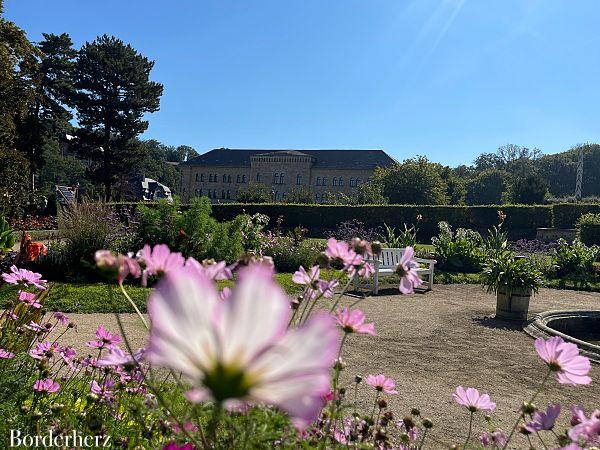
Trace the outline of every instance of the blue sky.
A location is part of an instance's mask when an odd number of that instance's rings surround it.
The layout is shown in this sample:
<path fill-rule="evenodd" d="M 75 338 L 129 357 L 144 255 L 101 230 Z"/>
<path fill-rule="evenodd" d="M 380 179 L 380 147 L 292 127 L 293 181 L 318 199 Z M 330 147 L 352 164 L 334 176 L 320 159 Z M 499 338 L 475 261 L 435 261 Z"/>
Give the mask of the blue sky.
<path fill-rule="evenodd" d="M 399 160 L 419 154 L 450 165 L 470 163 L 478 153 L 494 150 L 507 142 L 539 148 L 547 154 L 562 151 L 577 143 L 600 141 L 600 29 L 597 25 L 600 3 L 596 0 L 388 0 L 211 0 L 96 0 L 5 0 L 5 15 L 26 30 L 30 39 L 39 41 L 42 32 L 69 32 L 77 47 L 103 33 L 114 34 L 157 62 L 152 77 L 166 85 L 160 111 L 150 116 L 150 127 L 144 136 L 174 145 L 189 144 L 201 152 L 217 147 L 242 148 L 383 148 Z"/>

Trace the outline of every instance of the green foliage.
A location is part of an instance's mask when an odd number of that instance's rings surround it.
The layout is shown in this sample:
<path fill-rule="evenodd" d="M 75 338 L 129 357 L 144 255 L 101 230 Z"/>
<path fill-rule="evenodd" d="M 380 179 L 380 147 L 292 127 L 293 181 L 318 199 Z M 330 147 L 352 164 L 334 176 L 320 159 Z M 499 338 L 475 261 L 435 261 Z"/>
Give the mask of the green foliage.
<path fill-rule="evenodd" d="M 84 163 L 79 159 L 72 156 L 62 156 L 59 152 L 59 146 L 57 141 L 48 139 L 44 144 L 43 157 L 45 164 L 41 169 L 38 178 L 37 189 L 46 195 L 54 193 L 56 184 L 71 186 L 79 185 L 82 187 L 90 187 L 89 180 L 86 175 L 86 168 Z"/>
<path fill-rule="evenodd" d="M 448 199 L 446 195 L 448 187 L 440 172 L 440 165 L 430 162 L 424 155 L 384 168 L 377 168 L 373 176 L 373 183 L 380 186 L 383 197 L 387 198 L 390 204 L 411 204 L 434 205 L 446 204 Z"/>
<path fill-rule="evenodd" d="M 404 248 L 410 246 L 415 247 L 417 243 L 417 229 L 414 224 L 409 227 L 404 223 L 402 229 L 401 227 L 396 235 L 396 228 L 391 227 L 384 223 L 385 232 L 384 241 L 388 248 Z"/>
<path fill-rule="evenodd" d="M 438 236 L 432 238 L 432 242 L 435 247 L 436 260 L 440 269 L 452 272 L 464 272 L 471 273 L 480 271 L 485 259 L 485 254 L 482 248 L 483 241 L 480 234 L 470 229 L 459 228 L 453 233 L 451 226 L 446 222 L 439 222 L 439 229 L 440 231 Z"/>
<path fill-rule="evenodd" d="M 581 281 L 589 280 L 595 277 L 594 263 L 600 252 L 600 248 L 596 246 L 589 247 L 577 240 L 570 244 L 563 239 L 558 240 L 558 248 L 553 252 L 552 259 L 555 269 L 556 276 L 560 278 L 568 278 Z"/>
<path fill-rule="evenodd" d="M 502 203 L 504 193 L 507 191 L 509 176 L 508 172 L 499 169 L 489 168 L 478 173 L 466 181 L 466 191 L 465 200 L 468 205 L 498 205 Z"/>
<path fill-rule="evenodd" d="M 110 199 L 112 186 L 119 176 L 128 172 L 132 164 L 143 156 L 132 140 L 147 129 L 149 123 L 143 119 L 145 114 L 157 111 L 164 86 L 148 79 L 154 63 L 137 52 L 133 47 L 114 37 L 104 35 L 91 42 L 87 42 L 80 50 L 73 76 L 73 80 L 76 93 L 73 97 L 73 104 L 77 110 L 77 121 L 81 127 L 77 132 L 79 152 L 96 163 L 91 173 L 95 179 L 104 185 L 106 198 Z"/>
<path fill-rule="evenodd" d="M 583 214 L 591 213 L 600 214 L 600 203 L 561 203 L 552 205 L 553 219 L 553 226 L 558 228 L 569 229 L 576 228 L 579 219 Z"/>
<path fill-rule="evenodd" d="M 241 233 L 242 237 L 243 248 L 245 252 L 251 252 L 257 254 L 261 254 L 264 247 L 266 245 L 267 239 L 264 233 L 264 229 L 268 225 L 270 218 L 263 214 L 257 213 L 251 216 L 249 215 L 240 215 L 234 220 L 240 222 Z"/>
<path fill-rule="evenodd" d="M 237 201 L 241 203 L 266 203 L 271 201 L 271 194 L 267 186 L 261 183 L 250 183 L 247 189 L 239 191 L 236 197 Z"/>
<path fill-rule="evenodd" d="M 284 201 L 285 203 L 302 204 L 310 204 L 315 203 L 315 198 L 311 190 L 306 186 L 299 186 L 301 187 L 294 186 L 291 190 L 286 197 Z M 248 195 L 245 192 L 244 195 Z"/>
<path fill-rule="evenodd" d="M 511 252 L 505 252 L 487 260 L 483 271 L 480 276 L 480 282 L 486 288 L 488 293 L 495 293 L 499 290 L 506 293 L 510 296 L 517 289 L 530 290 L 536 294 L 543 283 L 541 271 L 528 259 L 523 257 L 515 257 Z"/>
<path fill-rule="evenodd" d="M 301 266 L 308 268 L 314 265 L 318 255 L 323 249 L 323 245 L 315 242 L 305 241 L 299 243 L 295 242 L 293 238 L 288 236 L 281 236 L 273 238 L 267 247 L 263 250 L 263 254 L 272 258 L 277 270 L 281 272 L 295 272 Z"/>
<path fill-rule="evenodd" d="M 335 204 L 354 205 L 363 205 L 367 204 L 371 205 L 382 204 L 388 204 L 388 199 L 383 194 L 383 187 L 380 182 L 370 181 L 361 184 L 349 194 L 344 193 L 340 193 L 338 197 L 331 202 Z"/>
<path fill-rule="evenodd" d="M 581 242 L 588 246 L 595 245 L 600 245 L 600 214 L 587 213 L 580 217 L 577 223 L 578 237 Z"/>
<path fill-rule="evenodd" d="M 15 243 L 15 236 L 13 232 L 5 218 L 0 216 L 0 257 L 4 254 L 10 252 Z"/>
<path fill-rule="evenodd" d="M 0 216 L 15 217 L 22 214 L 30 196 L 30 174 L 29 163 L 23 154 L 16 150 L 0 148 Z"/>
<path fill-rule="evenodd" d="M 543 204 L 548 193 L 548 185 L 544 178 L 536 174 L 531 174 L 524 177 L 516 177 L 510 189 L 510 197 L 513 202 L 519 204 Z"/>

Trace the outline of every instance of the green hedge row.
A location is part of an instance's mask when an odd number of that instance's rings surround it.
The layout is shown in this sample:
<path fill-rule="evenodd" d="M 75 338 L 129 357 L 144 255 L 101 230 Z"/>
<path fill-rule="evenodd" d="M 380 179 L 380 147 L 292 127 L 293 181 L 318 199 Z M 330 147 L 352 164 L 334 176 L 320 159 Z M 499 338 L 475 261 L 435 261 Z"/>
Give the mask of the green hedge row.
<path fill-rule="evenodd" d="M 426 239 L 437 234 L 439 221 L 447 221 L 454 227 L 461 227 L 484 231 L 498 223 L 498 210 L 504 211 L 507 217 L 505 226 L 513 238 L 534 237 L 537 227 L 550 227 L 552 222 L 552 209 L 546 206 L 437 206 L 393 205 L 358 206 L 311 205 L 267 204 L 213 204 L 213 215 L 220 220 L 230 220 L 237 215 L 245 212 L 250 214 L 261 213 L 269 215 L 272 225 L 279 216 L 283 217 L 283 227 L 291 228 L 299 225 L 308 228 L 311 235 L 317 236 L 328 230 L 336 229 L 341 222 L 355 219 L 364 223 L 367 228 L 382 227 L 384 223 L 391 226 L 400 227 L 404 224 L 416 223 L 416 216 L 421 214 L 422 220 L 419 226 L 420 237 Z"/>
<path fill-rule="evenodd" d="M 600 214 L 588 213 L 580 217 L 577 225 L 578 227 L 578 236 L 581 241 L 585 244 L 589 246 L 594 245 L 600 245 Z"/>
<path fill-rule="evenodd" d="M 350 206 L 324 205 L 302 205 L 277 203 L 269 204 L 250 204 L 224 203 L 213 205 L 213 216 L 219 220 L 232 220 L 237 215 L 245 212 L 249 214 L 262 213 L 270 217 L 272 227 L 279 216 L 283 217 L 283 226 L 288 229 L 299 225 L 308 228 L 311 236 L 322 236 L 323 232 L 335 229 L 341 222 L 356 219 L 364 223 L 366 227 L 373 228 L 381 226 L 385 223 L 391 226 L 400 227 L 405 223 L 415 223 L 417 215 L 421 215 L 423 219 L 420 225 L 420 238 L 426 239 L 438 233 L 437 224 L 441 221 L 447 221 L 455 228 L 460 227 L 469 228 L 483 232 L 498 223 L 497 211 L 502 210 L 507 216 L 505 227 L 512 239 L 535 238 L 536 228 L 575 228 L 580 216 L 587 213 L 600 213 L 600 204 L 577 204 L 571 203 L 547 205 L 500 205 L 478 206 L 431 206 L 409 205 L 372 205 Z M 135 207 L 136 203 L 115 203 L 116 207 Z"/>
<path fill-rule="evenodd" d="M 589 213 L 593 213 L 597 214 L 600 213 L 600 204 L 587 204 L 566 203 L 562 204 L 557 204 L 553 205 L 553 216 L 554 218 L 553 223 L 556 228 L 566 228 L 570 229 L 575 228 L 580 217 L 585 214 Z"/>

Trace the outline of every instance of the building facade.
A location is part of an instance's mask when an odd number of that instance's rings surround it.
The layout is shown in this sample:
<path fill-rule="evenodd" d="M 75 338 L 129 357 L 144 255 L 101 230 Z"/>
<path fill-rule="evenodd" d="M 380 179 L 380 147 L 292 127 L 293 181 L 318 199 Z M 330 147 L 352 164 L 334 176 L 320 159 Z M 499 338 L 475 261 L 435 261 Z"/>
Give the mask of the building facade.
<path fill-rule="evenodd" d="M 241 191 L 246 190 L 252 184 L 264 185 L 268 190 L 273 201 L 284 201 L 297 191 L 308 191 L 317 202 L 322 202 L 332 195 L 336 196 L 342 193 L 349 194 L 372 176 L 376 168 L 388 166 L 396 162 L 382 150 L 282 150 L 230 149 L 215 149 L 191 159 L 180 165 L 182 180 L 182 198 L 185 203 L 195 196 L 207 196 L 214 202 L 233 202 Z"/>

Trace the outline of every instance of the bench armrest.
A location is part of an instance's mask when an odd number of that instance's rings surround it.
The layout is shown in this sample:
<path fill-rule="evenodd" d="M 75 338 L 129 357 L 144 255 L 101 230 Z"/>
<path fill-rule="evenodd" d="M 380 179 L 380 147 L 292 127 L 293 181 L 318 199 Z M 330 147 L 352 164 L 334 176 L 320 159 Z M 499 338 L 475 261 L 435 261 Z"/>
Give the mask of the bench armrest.
<path fill-rule="evenodd" d="M 427 259 L 419 258 L 414 258 L 414 259 L 416 262 L 429 265 L 429 267 L 433 267 L 437 262 L 436 260 Z"/>

